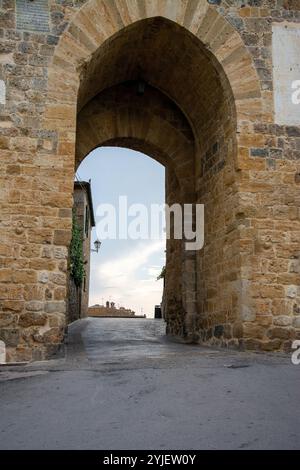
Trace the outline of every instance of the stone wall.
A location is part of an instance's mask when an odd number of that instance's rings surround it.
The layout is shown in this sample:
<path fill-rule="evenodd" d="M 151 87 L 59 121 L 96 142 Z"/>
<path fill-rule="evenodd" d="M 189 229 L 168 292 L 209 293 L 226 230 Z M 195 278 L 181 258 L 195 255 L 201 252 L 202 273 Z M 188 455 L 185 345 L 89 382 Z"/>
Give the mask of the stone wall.
<path fill-rule="evenodd" d="M 80 136 L 80 113 L 101 98 L 101 93 L 125 82 L 143 79 L 176 105 L 176 112 L 185 116 L 183 128 L 176 118 L 174 123 L 168 109 L 159 118 L 164 127 L 158 127 L 158 116 L 150 109 L 146 119 L 138 113 L 134 125 L 124 106 L 122 116 L 116 114 L 117 106 L 109 110 L 115 134 L 109 132 L 112 143 L 136 147 L 163 162 L 167 169 L 167 200 L 181 203 L 201 201 L 206 204 L 206 242 L 203 252 L 186 254 L 180 241 L 172 240 L 168 243 L 166 288 L 169 297 L 166 303 L 168 331 L 196 341 L 201 340 L 209 344 L 232 345 L 259 350 L 289 349 L 292 340 L 300 336 L 300 308 L 299 291 L 300 269 L 299 177 L 300 127 L 275 123 L 272 63 L 272 24 L 288 22 L 300 26 L 300 8 L 296 0 L 222 0 L 218 2 L 174 0 L 105 0 L 29 2 L 41 11 L 48 5 L 48 15 L 44 16 L 42 31 L 35 20 L 25 24 L 14 0 L 2 0 L 0 12 L 0 157 L 0 339 L 6 343 L 8 360 L 41 359 L 54 352 L 63 339 L 67 300 L 67 261 L 72 219 L 72 197 L 76 147 L 85 153 Z M 193 160 L 180 142 L 184 135 L 187 140 L 192 136 Z"/>

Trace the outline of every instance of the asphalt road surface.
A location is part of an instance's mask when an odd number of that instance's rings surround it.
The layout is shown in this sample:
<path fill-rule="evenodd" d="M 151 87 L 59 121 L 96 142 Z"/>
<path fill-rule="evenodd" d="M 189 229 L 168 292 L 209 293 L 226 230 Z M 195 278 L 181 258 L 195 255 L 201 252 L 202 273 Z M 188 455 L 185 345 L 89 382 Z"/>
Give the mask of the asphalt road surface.
<path fill-rule="evenodd" d="M 129 319 L 89 319 L 74 323 L 70 328 L 66 357 L 23 367 L 0 367 L 0 449 L 97 449 L 101 450 L 128 449 L 165 450 L 192 449 L 300 449 L 300 409 L 299 405 L 300 367 L 292 365 L 289 355 L 255 354 L 212 349 L 172 342 L 164 336 L 164 323 L 159 320 Z"/>

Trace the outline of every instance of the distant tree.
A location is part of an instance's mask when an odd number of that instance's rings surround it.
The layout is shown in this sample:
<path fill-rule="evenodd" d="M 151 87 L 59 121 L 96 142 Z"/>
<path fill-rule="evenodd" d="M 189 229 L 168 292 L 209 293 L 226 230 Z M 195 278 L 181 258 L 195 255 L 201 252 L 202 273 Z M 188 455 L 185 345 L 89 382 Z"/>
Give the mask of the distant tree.
<path fill-rule="evenodd" d="M 157 278 L 157 280 L 164 279 L 166 275 L 166 266 L 163 266 L 162 270 L 161 271 L 161 272 Z"/>

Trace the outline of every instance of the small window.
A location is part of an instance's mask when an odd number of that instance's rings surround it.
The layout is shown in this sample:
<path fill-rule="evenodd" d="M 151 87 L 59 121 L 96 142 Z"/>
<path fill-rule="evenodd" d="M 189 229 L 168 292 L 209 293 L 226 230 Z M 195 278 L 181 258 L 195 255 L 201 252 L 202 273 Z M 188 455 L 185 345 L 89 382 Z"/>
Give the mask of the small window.
<path fill-rule="evenodd" d="M 5 341 L 0 340 L 0 364 L 5 364 L 6 362 L 6 346 L 4 342 Z"/>
<path fill-rule="evenodd" d="M 2 80 L 0 80 L 0 104 L 5 105 L 6 101 L 6 86 L 4 81 Z"/>

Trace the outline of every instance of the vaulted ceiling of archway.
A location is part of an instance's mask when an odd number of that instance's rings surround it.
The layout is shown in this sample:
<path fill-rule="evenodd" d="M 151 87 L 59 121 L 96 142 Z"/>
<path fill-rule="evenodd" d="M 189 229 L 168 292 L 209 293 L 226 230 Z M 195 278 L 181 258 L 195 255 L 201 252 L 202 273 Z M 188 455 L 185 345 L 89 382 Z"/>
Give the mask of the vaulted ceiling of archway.
<path fill-rule="evenodd" d="M 174 102 L 161 92 L 148 84 L 140 90 L 138 81 L 129 81 L 106 89 L 88 102 L 78 114 L 77 123 L 76 154 L 76 167 L 90 151 L 99 146 L 107 145 L 122 146 L 142 151 L 174 171 L 182 187 L 192 190 L 194 183 L 194 164 L 195 148 L 194 135 L 186 118 Z"/>
<path fill-rule="evenodd" d="M 229 114 L 224 108 L 224 89 L 227 85 L 226 80 L 217 68 L 218 66 L 197 39 L 183 28 L 168 20 L 161 18 L 152 18 L 135 23 L 121 31 L 102 45 L 89 62 L 81 69 L 81 82 L 78 105 L 79 110 L 90 100 L 105 89 L 126 81 L 142 79 L 154 87 L 159 89 L 174 100 L 188 118 L 195 133 L 219 112 L 225 112 Z"/>

